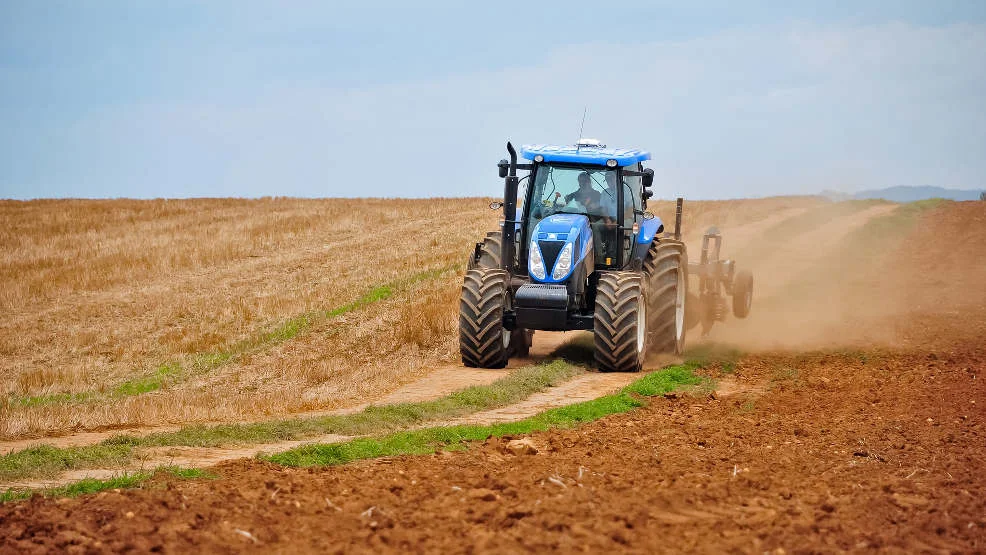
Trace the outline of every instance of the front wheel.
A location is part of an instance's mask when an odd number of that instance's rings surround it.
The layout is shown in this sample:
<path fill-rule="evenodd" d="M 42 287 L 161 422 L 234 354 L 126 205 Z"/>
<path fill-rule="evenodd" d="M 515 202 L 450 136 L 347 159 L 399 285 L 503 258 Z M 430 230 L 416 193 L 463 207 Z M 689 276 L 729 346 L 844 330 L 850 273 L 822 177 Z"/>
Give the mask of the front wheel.
<path fill-rule="evenodd" d="M 460 299 L 459 322 L 459 343 L 462 360 L 466 367 L 487 368 L 502 368 L 506 366 L 510 353 L 512 333 L 503 326 L 504 311 L 510 308 L 510 295 L 507 284 L 507 274 L 504 270 L 478 268 L 469 270 L 465 273 Z"/>
<path fill-rule="evenodd" d="M 595 359 L 600 370 L 606 372 L 637 372 L 641 370 L 646 355 L 649 337 L 647 331 L 647 298 L 642 274 L 638 272 L 608 272 L 601 275 L 598 282 L 595 302 L 594 331 Z"/>

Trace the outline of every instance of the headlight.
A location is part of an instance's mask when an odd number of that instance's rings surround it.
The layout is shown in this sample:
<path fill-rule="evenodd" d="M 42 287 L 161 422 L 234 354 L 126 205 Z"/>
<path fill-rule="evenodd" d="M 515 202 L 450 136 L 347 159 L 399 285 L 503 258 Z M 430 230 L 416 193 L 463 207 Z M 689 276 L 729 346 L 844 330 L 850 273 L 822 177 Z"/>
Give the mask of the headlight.
<path fill-rule="evenodd" d="M 557 260 L 552 276 L 553 279 L 558 280 L 562 278 L 568 274 L 572 266 L 573 250 L 573 243 L 569 242 L 563 248 Z"/>
<path fill-rule="evenodd" d="M 529 255 L 529 272 L 531 276 L 539 280 L 545 279 L 546 273 L 544 263 L 539 249 L 536 242 L 532 241 L 530 246 Z"/>

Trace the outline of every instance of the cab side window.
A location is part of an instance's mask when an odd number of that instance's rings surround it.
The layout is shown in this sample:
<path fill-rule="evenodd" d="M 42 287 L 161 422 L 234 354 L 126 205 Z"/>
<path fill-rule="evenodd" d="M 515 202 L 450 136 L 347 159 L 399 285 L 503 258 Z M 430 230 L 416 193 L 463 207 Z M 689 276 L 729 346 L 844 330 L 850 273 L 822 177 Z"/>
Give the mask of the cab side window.
<path fill-rule="evenodd" d="M 640 176 L 630 176 L 624 175 L 623 196 L 624 203 L 623 226 L 628 227 L 632 226 L 635 221 L 635 210 L 642 211 L 640 194 L 642 181 Z M 628 166 L 624 169 L 638 172 L 642 171 L 640 162 Z"/>

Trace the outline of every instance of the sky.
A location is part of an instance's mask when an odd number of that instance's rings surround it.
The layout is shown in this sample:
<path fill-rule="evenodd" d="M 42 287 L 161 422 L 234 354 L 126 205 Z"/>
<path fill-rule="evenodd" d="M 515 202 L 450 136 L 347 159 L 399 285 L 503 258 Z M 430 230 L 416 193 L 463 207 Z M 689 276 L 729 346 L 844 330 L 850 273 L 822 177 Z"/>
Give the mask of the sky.
<path fill-rule="evenodd" d="M 611 146 L 649 149 L 657 196 L 702 199 L 815 193 L 825 189 L 852 191 L 900 185 L 931 185 L 963 189 L 986 189 L 986 1 L 880 0 L 801 2 L 757 0 L 579 2 L 337 2 L 0 0 L 0 198 L 77 197 L 406 197 L 503 195 L 494 163 L 505 156 L 505 142 L 574 144 L 585 111 L 584 135 Z"/>

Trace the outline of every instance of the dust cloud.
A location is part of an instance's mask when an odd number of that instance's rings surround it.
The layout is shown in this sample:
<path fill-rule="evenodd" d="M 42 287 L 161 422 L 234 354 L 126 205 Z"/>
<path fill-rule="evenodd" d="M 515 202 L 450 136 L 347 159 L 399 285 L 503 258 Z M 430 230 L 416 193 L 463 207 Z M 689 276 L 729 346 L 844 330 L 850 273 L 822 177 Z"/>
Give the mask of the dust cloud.
<path fill-rule="evenodd" d="M 986 264 L 980 257 L 986 242 L 986 203 L 945 203 L 931 207 L 868 202 L 822 203 L 812 206 L 780 206 L 773 214 L 752 222 L 719 226 L 724 238 L 722 256 L 736 260 L 738 269 L 752 270 L 755 278 L 753 310 L 743 321 L 731 315 L 713 327 L 706 340 L 735 345 L 745 350 L 796 350 L 876 345 L 896 347 L 933 339 L 934 329 L 925 330 L 929 337 L 914 337 L 915 321 L 932 317 L 947 320 L 986 309 Z M 690 261 L 696 262 L 701 254 L 701 227 L 686 234 Z M 700 340 L 701 326 L 688 330 L 691 345 Z M 714 221 L 723 219 L 723 213 L 709 214 Z M 695 290 L 697 279 L 692 278 L 691 291 Z"/>

